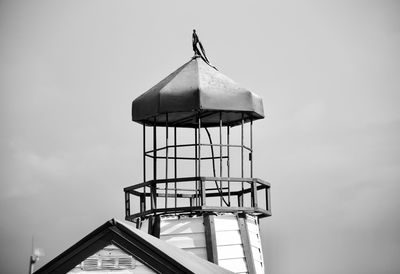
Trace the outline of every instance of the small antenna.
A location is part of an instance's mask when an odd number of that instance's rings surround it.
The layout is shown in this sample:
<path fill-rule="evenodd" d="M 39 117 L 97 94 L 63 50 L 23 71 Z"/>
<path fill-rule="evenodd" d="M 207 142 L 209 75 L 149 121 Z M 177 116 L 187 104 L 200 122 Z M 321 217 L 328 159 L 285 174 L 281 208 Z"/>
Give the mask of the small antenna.
<path fill-rule="evenodd" d="M 34 236 L 32 236 L 31 249 L 31 253 L 29 261 L 29 274 L 32 274 L 34 270 L 34 266 L 37 261 L 39 261 L 39 258 L 45 255 L 42 249 L 40 248 L 34 248 Z"/>

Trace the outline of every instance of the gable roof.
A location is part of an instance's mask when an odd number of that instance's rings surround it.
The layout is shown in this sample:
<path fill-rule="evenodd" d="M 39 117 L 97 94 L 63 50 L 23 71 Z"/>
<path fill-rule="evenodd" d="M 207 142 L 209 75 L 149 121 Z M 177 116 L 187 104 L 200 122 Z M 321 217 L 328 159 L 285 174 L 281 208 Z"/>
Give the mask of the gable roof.
<path fill-rule="evenodd" d="M 223 123 L 233 125 L 240 124 L 243 112 L 246 121 L 264 118 L 263 105 L 261 97 L 240 86 L 232 80 L 208 64 L 201 58 L 195 56 L 188 62 L 183 65 L 146 92 L 134 100 L 132 104 L 132 120 L 144 124 L 151 125 L 155 124 L 160 125 L 165 125 L 165 114 L 168 113 L 168 123 L 181 127 L 197 127 L 197 122 L 196 117 L 198 112 L 203 113 L 202 125 L 207 126 L 219 126 L 220 111 L 222 114 L 222 119 Z"/>
<path fill-rule="evenodd" d="M 180 249 L 130 226 L 112 219 L 99 227 L 48 263 L 36 271 L 35 274 L 50 273 L 66 273 L 72 269 L 82 261 L 93 254 L 97 251 L 111 244 L 116 246 L 128 254 L 133 256 L 157 273 L 233 273 L 227 270 Z"/>

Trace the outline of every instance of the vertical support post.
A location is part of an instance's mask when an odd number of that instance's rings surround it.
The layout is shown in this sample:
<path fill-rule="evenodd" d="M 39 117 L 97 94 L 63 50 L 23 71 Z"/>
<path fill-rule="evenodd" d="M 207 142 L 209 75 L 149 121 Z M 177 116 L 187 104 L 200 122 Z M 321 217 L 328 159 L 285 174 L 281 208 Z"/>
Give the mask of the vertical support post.
<path fill-rule="evenodd" d="M 205 177 L 200 177 L 200 181 L 201 195 L 201 206 L 205 206 L 206 204 L 206 196 L 205 181 L 202 179 Z"/>
<path fill-rule="evenodd" d="M 150 216 L 148 220 L 148 234 L 152 235 L 157 238 L 160 238 L 160 227 L 161 219 L 159 215 L 154 215 L 156 216 Z"/>
<path fill-rule="evenodd" d="M 211 214 L 205 214 L 203 218 L 204 222 L 204 225 L 206 242 L 207 260 L 213 263 L 217 264 L 218 262 L 218 257 L 217 248 L 216 237 L 215 224 L 214 220 L 215 216 Z"/>
<path fill-rule="evenodd" d="M 201 118 L 199 113 L 198 120 L 198 128 L 197 132 L 198 146 L 198 176 L 201 177 Z M 205 205 L 205 181 L 201 180 L 200 179 L 201 189 L 201 204 L 202 206 Z"/>
<path fill-rule="evenodd" d="M 197 136 L 198 138 L 197 131 L 199 129 L 195 128 L 195 164 L 195 177 L 198 177 L 198 141 Z M 195 203 L 197 207 L 199 204 L 199 182 L 197 179 L 195 182 Z"/>
<path fill-rule="evenodd" d="M 251 189 L 252 193 L 251 198 L 251 206 L 254 208 L 258 207 L 257 190 L 257 180 L 253 179 L 251 183 Z"/>
<path fill-rule="evenodd" d="M 153 134 L 153 179 L 154 181 L 150 188 L 151 188 L 151 210 L 155 210 L 157 207 L 157 196 L 156 192 L 157 168 L 157 136 L 156 121 L 156 117 L 154 117 Z"/>
<path fill-rule="evenodd" d="M 198 176 L 201 176 L 201 118 L 199 114 L 198 121 Z"/>
<path fill-rule="evenodd" d="M 227 177 L 230 178 L 230 128 L 228 124 L 227 127 Z M 231 200 L 230 189 L 230 181 L 228 181 L 228 203 L 229 207 L 231 203 L 230 198 Z"/>
<path fill-rule="evenodd" d="M 177 175 L 177 129 L 178 128 L 174 127 L 174 180 L 175 178 L 174 187 L 175 191 L 174 200 L 175 211 L 176 211 L 177 203 L 177 181 L 176 183 Z"/>
<path fill-rule="evenodd" d="M 237 216 L 238 220 L 240 233 L 242 241 L 244 253 L 247 265 L 247 269 L 248 273 L 256 273 L 256 271 L 254 263 L 254 258 L 252 252 L 249 234 L 248 228 L 246 220 L 246 215 L 243 214 L 243 216 Z"/>
<path fill-rule="evenodd" d="M 146 182 L 146 127 L 144 123 L 143 124 L 143 182 Z M 146 199 L 146 186 L 143 187 L 144 199 Z M 146 209 L 146 201 L 144 201 L 144 206 L 143 211 L 147 210 Z"/>
<path fill-rule="evenodd" d="M 241 178 L 244 178 L 244 121 L 243 114 L 242 112 L 241 123 Z M 242 192 L 240 198 L 240 204 L 239 206 L 243 207 L 244 205 L 244 183 L 242 180 L 241 184 L 241 188 Z"/>
<path fill-rule="evenodd" d="M 125 192 L 125 219 L 130 216 L 130 197 L 128 192 Z M 141 208 L 142 210 L 142 205 Z"/>
<path fill-rule="evenodd" d="M 168 176 L 168 164 L 169 158 L 168 151 L 169 153 L 168 146 L 169 129 L 168 126 L 168 113 L 166 113 L 166 141 L 165 145 L 166 147 L 166 151 L 165 174 L 165 180 L 166 178 L 165 187 L 165 209 L 167 209 L 168 205 L 168 185 L 169 183 L 167 182 Z"/>
<path fill-rule="evenodd" d="M 250 162 L 250 177 L 253 178 L 253 158 L 254 160 L 253 155 L 254 157 L 253 150 L 253 121 L 251 118 L 250 127 L 250 157 L 249 158 Z"/>
<path fill-rule="evenodd" d="M 220 151 L 219 149 L 220 158 L 219 160 L 220 164 L 219 169 L 220 167 L 219 174 L 220 179 L 222 176 L 222 112 L 220 112 L 219 115 L 219 145 Z M 223 192 L 223 183 L 221 179 L 220 181 L 220 186 L 221 192 L 220 201 L 220 205 L 222 208 L 222 204 L 223 196 L 222 198 Z M 214 162 L 214 159 L 213 160 Z"/>
<path fill-rule="evenodd" d="M 270 187 L 267 187 L 266 190 L 266 197 L 267 201 L 266 202 L 266 206 L 268 211 L 271 211 L 271 204 L 270 191 Z"/>

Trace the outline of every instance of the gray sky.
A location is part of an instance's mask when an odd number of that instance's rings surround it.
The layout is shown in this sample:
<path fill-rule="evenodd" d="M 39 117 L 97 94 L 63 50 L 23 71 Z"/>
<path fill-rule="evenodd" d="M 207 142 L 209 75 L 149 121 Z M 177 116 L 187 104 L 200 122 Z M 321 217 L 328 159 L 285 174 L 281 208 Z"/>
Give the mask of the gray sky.
<path fill-rule="evenodd" d="M 128 1 L 0 1 L 0 117 L 1 121 L 0 142 L 0 273 L 27 273 L 31 236 L 35 234 L 36 246 L 44 248 L 46 255 L 37 266 L 41 266 L 111 217 L 124 219 L 123 187 L 141 182 L 141 130 L 130 119 L 130 102 L 192 57 L 191 31 L 196 28 L 211 61 L 221 72 L 263 97 L 266 119 L 255 122 L 255 176 L 272 182 L 273 217 L 261 220 L 265 262 L 269 273 L 277 274 L 298 273 L 400 273 L 400 202 L 398 196 L 400 190 L 400 3 L 396 1 L 245 1 L 250 3 L 231 1 L 147 1 L 153 3 Z"/>

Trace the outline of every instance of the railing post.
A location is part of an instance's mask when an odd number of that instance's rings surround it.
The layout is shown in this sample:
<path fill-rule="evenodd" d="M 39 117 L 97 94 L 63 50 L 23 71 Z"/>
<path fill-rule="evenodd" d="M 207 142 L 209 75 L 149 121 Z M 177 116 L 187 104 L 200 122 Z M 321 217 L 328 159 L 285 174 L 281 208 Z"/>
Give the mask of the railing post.
<path fill-rule="evenodd" d="M 244 115 L 242 112 L 241 121 L 241 178 L 244 178 Z M 243 207 L 244 201 L 244 194 L 243 196 L 244 188 L 244 183 L 242 180 L 241 185 L 241 191 L 242 189 L 241 198 L 241 202 L 240 202 L 242 207 Z"/>
<path fill-rule="evenodd" d="M 150 187 L 151 197 L 151 210 L 153 210 L 157 209 L 157 195 L 156 191 L 157 169 L 157 136 L 156 121 L 156 117 L 154 117 L 153 134 L 153 181 Z"/>
<path fill-rule="evenodd" d="M 177 181 L 176 183 L 177 175 L 177 129 L 178 128 L 174 127 L 174 180 L 175 178 L 174 187 L 175 191 L 174 200 L 174 204 L 175 210 L 176 212 L 177 202 Z"/>
<path fill-rule="evenodd" d="M 227 127 L 227 177 L 230 178 L 230 129 L 228 124 Z M 231 203 L 231 200 L 230 181 L 228 181 L 228 204 L 230 207 Z"/>
<path fill-rule="evenodd" d="M 195 177 L 198 177 L 198 138 L 197 129 L 196 127 L 194 132 L 195 134 L 195 152 L 194 150 L 195 156 Z M 195 203 L 197 207 L 200 203 L 199 202 L 198 188 L 199 186 L 199 182 L 197 179 L 195 182 L 195 191 L 196 189 L 195 198 Z"/>
<path fill-rule="evenodd" d="M 144 194 L 140 196 L 140 211 L 142 214 L 145 210 L 145 194 Z"/>
<path fill-rule="evenodd" d="M 251 187 L 252 193 L 251 197 L 252 199 L 252 207 L 256 208 L 257 206 L 258 208 L 257 193 L 257 180 L 253 179 L 251 183 Z"/>
<path fill-rule="evenodd" d="M 143 124 L 143 182 L 146 182 L 146 127 L 144 123 Z M 143 189 L 144 197 L 146 197 L 146 186 L 144 186 Z M 146 205 L 144 202 L 144 212 L 146 209 Z"/>
<path fill-rule="evenodd" d="M 206 205 L 206 197 L 205 182 L 202 177 L 200 177 L 201 193 L 201 205 L 204 206 Z"/>
<path fill-rule="evenodd" d="M 220 156 L 219 163 L 220 161 L 219 170 L 219 177 L 222 178 L 222 112 L 220 112 L 219 115 L 219 150 Z M 223 183 L 221 179 L 220 182 L 220 187 L 221 191 L 220 200 L 220 205 L 222 208 L 223 198 Z M 212 146 L 211 147 L 213 150 Z M 214 159 L 213 160 L 214 162 Z"/>
<path fill-rule="evenodd" d="M 168 151 L 169 153 L 168 146 L 169 130 L 168 125 L 168 113 L 166 113 L 166 145 L 166 151 L 165 171 L 165 178 L 167 181 L 168 177 L 168 166 L 169 156 Z M 165 209 L 167 209 L 168 205 L 168 186 L 169 184 L 166 180 L 165 185 Z"/>
<path fill-rule="evenodd" d="M 130 198 L 129 194 L 130 196 L 129 192 L 125 192 L 125 216 L 126 218 L 130 216 Z"/>

